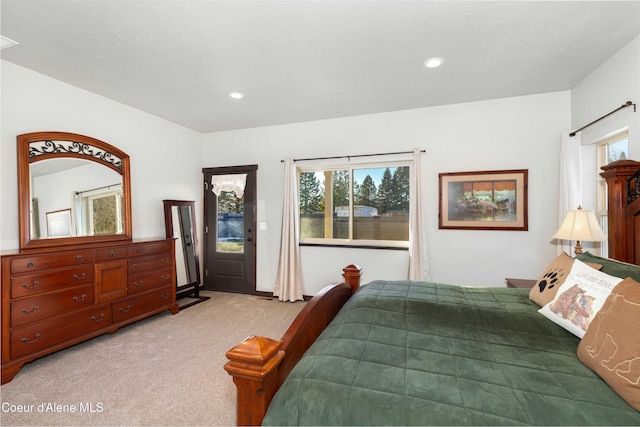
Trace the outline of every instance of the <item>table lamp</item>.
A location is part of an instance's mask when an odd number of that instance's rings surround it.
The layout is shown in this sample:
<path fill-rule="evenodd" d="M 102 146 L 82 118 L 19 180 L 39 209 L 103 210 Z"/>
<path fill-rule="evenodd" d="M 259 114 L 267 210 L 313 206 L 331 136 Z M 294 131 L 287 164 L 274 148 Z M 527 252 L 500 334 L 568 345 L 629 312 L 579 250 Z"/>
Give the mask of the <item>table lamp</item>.
<path fill-rule="evenodd" d="M 576 255 L 583 253 L 581 241 L 604 241 L 606 237 L 603 232 L 593 211 L 584 211 L 580 205 L 577 210 L 568 210 L 562 224 L 551 238 L 565 240 L 576 240 L 576 245 L 574 251 Z"/>

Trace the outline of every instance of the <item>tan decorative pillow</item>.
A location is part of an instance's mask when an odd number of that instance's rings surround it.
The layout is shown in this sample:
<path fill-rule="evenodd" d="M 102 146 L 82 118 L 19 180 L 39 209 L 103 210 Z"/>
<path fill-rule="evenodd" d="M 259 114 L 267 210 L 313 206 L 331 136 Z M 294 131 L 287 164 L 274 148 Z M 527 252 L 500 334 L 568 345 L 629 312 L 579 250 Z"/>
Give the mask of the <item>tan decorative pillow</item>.
<path fill-rule="evenodd" d="M 538 279 L 536 284 L 532 288 L 529 295 L 529 299 L 542 307 L 552 301 L 555 297 L 558 289 L 565 281 L 569 273 L 574 262 L 574 258 L 571 257 L 563 252 L 549 265 Z M 603 265 L 591 263 L 584 263 L 599 271 Z"/>
<path fill-rule="evenodd" d="M 634 408 L 640 411 L 640 327 L 640 284 L 631 278 L 627 278 L 621 282 L 614 288 L 601 309 L 591 323 L 578 347 L 577 356 L 582 362 L 596 373 L 629 404 Z"/>

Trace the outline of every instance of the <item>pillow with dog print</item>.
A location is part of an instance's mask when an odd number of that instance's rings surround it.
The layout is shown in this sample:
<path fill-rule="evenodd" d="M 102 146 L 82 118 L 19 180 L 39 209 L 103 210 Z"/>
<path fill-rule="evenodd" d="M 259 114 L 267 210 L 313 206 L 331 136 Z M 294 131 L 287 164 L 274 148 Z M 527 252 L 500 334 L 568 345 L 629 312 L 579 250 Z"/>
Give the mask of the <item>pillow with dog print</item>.
<path fill-rule="evenodd" d="M 579 260 L 575 259 L 568 276 L 558 290 L 553 300 L 541 308 L 538 312 L 582 339 L 592 320 L 600 309 L 615 286 L 624 279 L 612 276 L 594 269 Z"/>

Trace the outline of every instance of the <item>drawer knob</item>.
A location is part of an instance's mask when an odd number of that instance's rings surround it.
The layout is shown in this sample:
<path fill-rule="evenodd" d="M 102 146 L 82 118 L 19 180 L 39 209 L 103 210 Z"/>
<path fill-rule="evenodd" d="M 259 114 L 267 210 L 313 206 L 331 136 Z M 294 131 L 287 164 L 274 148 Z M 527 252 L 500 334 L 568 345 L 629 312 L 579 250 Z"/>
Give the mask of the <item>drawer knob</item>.
<path fill-rule="evenodd" d="M 81 302 L 85 300 L 86 298 L 86 294 L 82 294 L 82 296 L 81 297 L 73 296 L 73 300 L 76 302 Z"/>
<path fill-rule="evenodd" d="M 32 310 L 29 311 L 25 308 L 24 307 L 21 311 L 25 314 L 31 314 L 38 310 L 38 306 L 36 305 L 34 306 L 33 306 Z"/>
<path fill-rule="evenodd" d="M 27 263 L 27 267 L 30 268 L 34 266 L 35 265 L 33 261 L 31 260 L 30 259 Z"/>
<path fill-rule="evenodd" d="M 109 253 L 109 257 L 113 257 L 115 256 L 115 252 L 111 251 Z"/>
<path fill-rule="evenodd" d="M 83 259 L 82 255 L 77 255 L 76 258 L 77 261 L 82 261 Z"/>
<path fill-rule="evenodd" d="M 137 282 L 139 281 L 134 282 L 134 286 L 138 287 L 143 286 L 143 282 L 144 282 L 142 279 L 141 281 Z"/>
<path fill-rule="evenodd" d="M 160 295 L 162 299 L 166 300 L 170 297 L 170 293 L 168 293 Z"/>
<path fill-rule="evenodd" d="M 73 275 L 73 278 L 77 280 L 81 280 L 85 278 L 87 276 L 86 272 L 84 272 L 80 275 L 76 274 Z"/>
<path fill-rule="evenodd" d="M 163 258 L 160 260 L 164 263 L 168 263 L 170 260 L 170 258 Z"/>
<path fill-rule="evenodd" d="M 130 311 L 131 307 L 132 306 L 128 305 L 125 307 L 120 307 L 119 310 L 121 313 L 128 313 L 126 312 Z"/>
<path fill-rule="evenodd" d="M 36 342 L 40 337 L 41 336 L 40 333 L 36 333 L 33 340 L 30 340 L 26 337 L 24 337 L 20 340 L 23 342 L 27 344 L 32 344 Z"/>
<path fill-rule="evenodd" d="M 134 266 L 134 268 L 140 268 L 142 267 L 144 263 L 135 263 Z"/>
<path fill-rule="evenodd" d="M 34 281 L 32 286 L 28 286 L 30 285 L 27 283 L 22 283 L 21 286 L 26 289 L 33 289 L 37 287 L 39 283 L 39 281 Z"/>
<path fill-rule="evenodd" d="M 92 316 L 91 319 L 92 321 L 96 322 L 96 323 L 101 321 L 105 318 L 105 314 L 103 312 L 98 319 L 96 316 Z"/>
<path fill-rule="evenodd" d="M 170 276 L 169 274 L 165 274 L 161 276 L 161 279 L 163 280 L 167 280 L 171 277 Z"/>

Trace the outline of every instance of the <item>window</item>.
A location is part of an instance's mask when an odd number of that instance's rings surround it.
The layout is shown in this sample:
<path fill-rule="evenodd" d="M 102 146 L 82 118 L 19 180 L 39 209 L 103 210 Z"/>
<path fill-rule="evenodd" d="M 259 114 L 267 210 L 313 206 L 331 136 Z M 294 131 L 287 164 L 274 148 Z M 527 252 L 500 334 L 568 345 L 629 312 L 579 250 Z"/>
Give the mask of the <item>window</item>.
<path fill-rule="evenodd" d="M 217 231 L 216 252 L 237 253 L 244 253 L 244 220 L 245 202 L 244 195 L 247 178 L 247 173 L 237 173 L 235 174 L 214 175 L 211 177 L 212 191 L 216 196 L 217 222 Z"/>
<path fill-rule="evenodd" d="M 96 236 L 103 235 L 120 234 L 124 233 L 124 200 L 122 186 L 119 184 L 74 193 L 74 219 L 76 230 L 76 235 L 83 235 Z"/>
<path fill-rule="evenodd" d="M 408 247 L 410 210 L 409 209 L 410 169 L 408 162 L 395 162 L 391 164 L 365 164 L 316 169 L 312 168 L 298 168 L 300 220 L 300 243 L 313 244 L 331 244 L 386 247 Z"/>
<path fill-rule="evenodd" d="M 606 235 L 608 232 L 607 195 L 607 188 L 605 180 L 599 174 L 601 171 L 601 167 L 615 161 L 628 158 L 629 148 L 628 131 L 624 130 L 598 144 L 598 174 L 597 176 L 598 182 L 597 186 L 598 190 L 598 215 L 601 226 Z M 608 257 L 608 241 L 603 241 L 601 245 L 601 251 L 600 255 L 604 257 Z"/>
<path fill-rule="evenodd" d="M 217 236 L 216 251 L 221 252 L 227 252 L 244 253 L 244 197 L 238 197 L 234 191 L 221 191 L 217 198 Z"/>
<path fill-rule="evenodd" d="M 123 205 L 123 198 L 122 191 L 98 195 L 88 197 L 89 211 L 89 222 L 91 225 L 91 230 L 89 230 L 89 235 L 102 235 L 119 234 L 123 232 L 123 221 L 122 217 Z"/>

